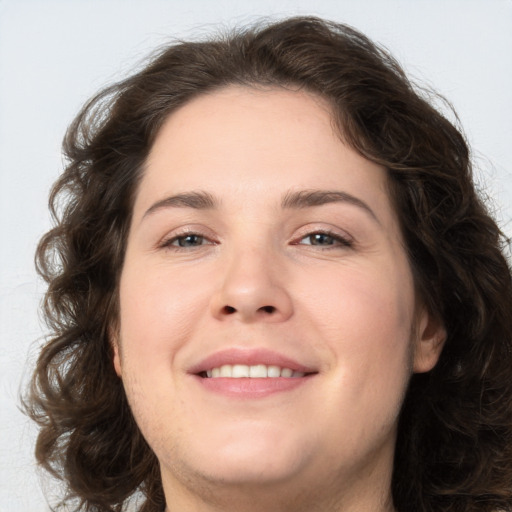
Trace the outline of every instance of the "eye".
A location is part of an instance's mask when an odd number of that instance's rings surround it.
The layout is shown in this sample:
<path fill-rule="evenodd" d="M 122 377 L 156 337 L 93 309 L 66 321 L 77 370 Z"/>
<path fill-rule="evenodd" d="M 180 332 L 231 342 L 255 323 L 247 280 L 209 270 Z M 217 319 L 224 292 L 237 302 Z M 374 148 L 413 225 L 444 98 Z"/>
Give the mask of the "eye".
<path fill-rule="evenodd" d="M 210 245 L 213 243 L 207 239 L 203 236 L 199 234 L 193 233 L 188 233 L 176 236 L 175 236 L 164 241 L 161 245 L 161 247 L 166 248 L 178 249 L 183 248 L 190 248 L 199 247 L 205 245 Z"/>
<path fill-rule="evenodd" d="M 340 235 L 329 232 L 314 232 L 316 233 L 311 233 L 305 236 L 299 240 L 298 244 L 304 245 L 317 246 L 326 248 L 337 247 L 352 247 L 352 241 Z"/>
<path fill-rule="evenodd" d="M 192 234 L 188 234 L 188 235 L 177 237 L 172 241 L 171 245 L 182 247 L 192 247 L 199 246 L 203 244 L 204 238 L 200 235 Z"/>

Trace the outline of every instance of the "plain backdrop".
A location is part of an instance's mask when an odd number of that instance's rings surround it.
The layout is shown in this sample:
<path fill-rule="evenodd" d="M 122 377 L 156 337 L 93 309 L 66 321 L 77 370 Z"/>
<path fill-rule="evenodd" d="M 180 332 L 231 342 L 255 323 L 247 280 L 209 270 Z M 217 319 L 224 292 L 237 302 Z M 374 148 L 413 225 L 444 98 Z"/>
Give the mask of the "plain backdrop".
<path fill-rule="evenodd" d="M 62 169 L 60 145 L 65 129 L 86 99 L 104 85 L 120 78 L 133 70 L 150 51 L 173 38 L 202 36 L 217 28 L 246 24 L 261 16 L 276 18 L 294 14 L 314 14 L 353 25 L 387 47 L 416 79 L 432 86 L 452 101 L 458 113 L 474 152 L 479 182 L 493 200 L 493 208 L 505 232 L 512 237 L 512 0 L 506 0 L 258 0 L 131 0 L 120 1 L 106 0 L 0 0 L 0 379 L 0 512 L 41 512 L 49 510 L 40 488 L 42 484 L 51 495 L 53 488 L 45 479 L 41 484 L 33 459 L 34 428 L 18 409 L 20 387 L 26 379 L 45 330 L 37 311 L 44 287 L 33 269 L 33 255 L 38 239 L 51 226 L 46 204 L 49 188 Z"/>

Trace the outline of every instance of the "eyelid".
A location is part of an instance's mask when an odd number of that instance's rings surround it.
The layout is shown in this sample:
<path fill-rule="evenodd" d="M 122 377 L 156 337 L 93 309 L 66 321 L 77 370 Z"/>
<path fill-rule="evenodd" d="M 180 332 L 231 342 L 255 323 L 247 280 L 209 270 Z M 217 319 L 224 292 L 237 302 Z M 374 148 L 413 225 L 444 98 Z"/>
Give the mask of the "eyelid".
<path fill-rule="evenodd" d="M 217 245 L 219 242 L 214 237 L 209 230 L 205 229 L 205 228 L 189 226 L 189 227 L 178 228 L 165 235 L 156 245 L 156 249 L 186 250 L 195 247 L 193 246 L 189 248 L 176 246 L 172 245 L 173 242 L 181 238 L 184 238 L 188 236 L 197 236 L 202 238 L 206 243 L 196 246 L 198 248 L 207 245 Z"/>
<path fill-rule="evenodd" d="M 302 228 L 300 233 L 291 241 L 292 245 L 309 245 L 322 249 L 322 245 L 314 246 L 314 244 L 302 244 L 300 243 L 303 239 L 316 234 L 321 234 L 329 236 L 340 243 L 339 245 L 323 246 L 324 249 L 333 249 L 341 247 L 351 248 L 355 242 L 353 237 L 345 231 L 336 228 L 314 227 L 309 225 Z"/>
<path fill-rule="evenodd" d="M 321 249 L 334 249 L 342 247 L 349 248 L 353 246 L 355 242 L 354 238 L 350 234 L 343 230 L 336 228 L 321 226 L 307 225 L 299 229 L 297 234 L 293 238 L 290 243 L 292 245 L 309 245 Z M 207 246 L 218 245 L 220 242 L 210 229 L 205 228 L 202 226 L 183 226 L 185 227 L 175 229 L 165 235 L 156 245 L 156 249 L 185 250 Z M 332 238 L 339 243 L 325 246 L 310 244 L 301 244 L 302 239 L 316 234 L 324 234 Z M 186 247 L 181 247 L 172 245 L 177 239 L 194 235 L 200 237 L 205 241 L 201 245 Z"/>

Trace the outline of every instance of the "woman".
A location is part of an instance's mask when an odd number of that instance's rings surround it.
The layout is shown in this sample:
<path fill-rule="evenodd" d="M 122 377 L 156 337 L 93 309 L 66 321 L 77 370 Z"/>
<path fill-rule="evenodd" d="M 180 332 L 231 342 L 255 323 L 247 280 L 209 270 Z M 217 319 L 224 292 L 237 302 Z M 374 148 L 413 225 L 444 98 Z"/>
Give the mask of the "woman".
<path fill-rule="evenodd" d="M 63 147 L 70 163 L 52 191 L 51 204 L 58 223 L 43 239 L 38 250 L 38 268 L 49 284 L 44 310 L 55 335 L 43 349 L 35 372 L 29 408 L 41 428 L 36 451 L 39 462 L 67 484 L 67 498 L 79 510 L 119 511 L 138 490 L 144 496 L 140 511 L 237 510 L 310 511 L 512 511 L 511 271 L 502 252 L 505 240 L 474 190 L 467 145 L 461 133 L 415 91 L 394 59 L 352 28 L 312 18 L 295 18 L 202 42 L 177 44 L 168 48 L 138 74 L 102 92 L 87 105 L 70 128 Z"/>

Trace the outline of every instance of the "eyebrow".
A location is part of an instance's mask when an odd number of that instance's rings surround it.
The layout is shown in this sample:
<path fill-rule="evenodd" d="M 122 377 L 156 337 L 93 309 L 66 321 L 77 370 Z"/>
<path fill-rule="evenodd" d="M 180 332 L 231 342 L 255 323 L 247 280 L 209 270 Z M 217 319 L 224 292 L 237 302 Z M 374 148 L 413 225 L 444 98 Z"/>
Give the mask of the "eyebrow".
<path fill-rule="evenodd" d="M 334 203 L 347 203 L 360 208 L 370 215 L 376 222 L 380 224 L 379 220 L 373 210 L 362 200 L 352 195 L 342 191 L 318 190 L 303 190 L 294 192 L 290 191 L 285 194 L 281 202 L 282 209 L 304 209 Z M 188 208 L 200 210 L 216 209 L 219 205 L 219 201 L 210 193 L 202 191 L 191 191 L 170 196 L 156 202 L 144 213 L 143 219 L 149 215 L 161 209 L 174 208 Z"/>
<path fill-rule="evenodd" d="M 352 195 L 342 191 L 308 190 L 294 192 L 288 192 L 283 198 L 281 205 L 283 209 L 299 209 L 325 205 L 332 203 L 347 203 L 362 209 L 372 217 L 376 222 L 381 224 L 375 213 L 367 203 Z"/>
<path fill-rule="evenodd" d="M 189 208 L 203 210 L 217 208 L 218 202 L 214 197 L 214 196 L 206 192 L 200 191 L 195 192 L 188 192 L 170 196 L 156 202 L 145 212 L 143 218 L 161 209 L 171 208 L 175 207 L 182 208 Z"/>

